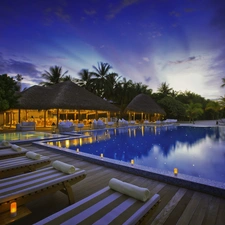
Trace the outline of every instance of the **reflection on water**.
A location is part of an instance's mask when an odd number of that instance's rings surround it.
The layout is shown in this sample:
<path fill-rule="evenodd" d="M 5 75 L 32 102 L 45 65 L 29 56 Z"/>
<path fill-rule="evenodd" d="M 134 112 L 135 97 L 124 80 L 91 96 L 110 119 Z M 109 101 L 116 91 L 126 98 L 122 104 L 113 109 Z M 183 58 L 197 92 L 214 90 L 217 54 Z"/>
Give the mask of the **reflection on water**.
<path fill-rule="evenodd" d="M 0 134 L 0 141 L 4 140 L 8 141 L 23 140 L 28 140 L 40 138 L 40 139 L 48 137 L 49 138 L 53 137 L 53 135 L 49 133 L 41 132 L 31 131 L 27 131 L 29 132 L 20 132 L 4 133 Z"/>
<path fill-rule="evenodd" d="M 51 144 L 76 150 L 78 147 L 82 153 L 83 152 L 91 154 L 99 155 L 103 153 L 105 158 L 106 157 L 127 162 L 129 162 L 134 159 L 135 164 L 167 170 L 173 171 L 174 166 L 178 168 L 180 173 L 207 178 L 219 181 L 225 182 L 225 127 L 209 127 L 205 128 L 197 127 L 166 126 L 162 127 L 146 127 L 133 128 L 124 128 L 108 130 L 88 132 L 84 133 L 91 136 L 87 138 L 81 138 L 57 142 Z"/>

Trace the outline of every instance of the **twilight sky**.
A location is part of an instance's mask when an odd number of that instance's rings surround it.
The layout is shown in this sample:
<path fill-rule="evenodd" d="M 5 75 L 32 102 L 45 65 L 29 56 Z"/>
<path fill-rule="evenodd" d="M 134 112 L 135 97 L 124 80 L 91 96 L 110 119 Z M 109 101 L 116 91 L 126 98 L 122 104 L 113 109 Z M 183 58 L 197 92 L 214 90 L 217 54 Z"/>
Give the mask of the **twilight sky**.
<path fill-rule="evenodd" d="M 23 87 L 38 84 L 42 81 L 41 74 L 51 66 L 61 66 L 64 73 L 67 69 L 70 76 L 78 78 L 78 72 L 82 69 L 93 71 L 92 66 L 100 62 L 107 62 L 113 67 L 112 71 L 135 82 L 141 82 L 147 85 L 156 92 L 161 83 L 165 82 L 176 91 L 190 91 L 207 98 L 214 99 L 224 95 L 225 89 L 220 87 L 222 83 L 222 79 L 225 75 L 225 0 L 219 0 L 32 0 L 1 0 L 0 13 L 0 74 L 6 73 L 11 76 L 18 74 L 23 75 Z"/>

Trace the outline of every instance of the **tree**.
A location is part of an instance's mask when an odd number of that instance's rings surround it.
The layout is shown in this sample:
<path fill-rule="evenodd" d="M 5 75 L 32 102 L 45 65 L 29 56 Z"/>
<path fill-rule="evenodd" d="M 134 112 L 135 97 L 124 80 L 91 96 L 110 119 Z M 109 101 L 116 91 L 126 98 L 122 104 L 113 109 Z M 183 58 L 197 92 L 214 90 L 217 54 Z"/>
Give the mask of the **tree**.
<path fill-rule="evenodd" d="M 92 74 L 87 70 L 89 69 L 83 69 L 77 74 L 79 75 L 79 79 L 76 80 L 75 83 L 82 87 L 83 87 L 89 91 L 93 92 L 92 91 Z"/>
<path fill-rule="evenodd" d="M 223 96 L 221 96 L 219 102 L 222 108 L 225 108 L 225 95 Z"/>
<path fill-rule="evenodd" d="M 164 83 L 161 83 L 161 85 L 158 89 L 158 93 L 162 95 L 164 97 L 171 95 L 171 94 L 173 90 L 172 88 L 169 88 L 169 84 L 166 84 L 166 82 L 162 82 Z"/>
<path fill-rule="evenodd" d="M 209 110 L 213 111 L 213 119 L 218 119 L 219 117 L 219 113 L 222 107 L 221 106 L 219 102 L 213 101 L 209 101 L 206 106 L 205 110 Z"/>
<path fill-rule="evenodd" d="M 93 66 L 93 67 L 95 71 L 90 73 L 93 75 L 92 81 L 93 86 L 93 92 L 97 95 L 103 98 L 109 98 L 109 93 L 113 93 L 113 86 L 111 82 L 113 76 L 114 79 L 119 75 L 115 73 L 110 73 L 110 69 L 112 69 L 112 65 L 111 67 L 108 63 L 99 62 L 101 63 L 98 63 L 98 67 Z M 112 78 L 109 78 L 110 77 Z"/>
<path fill-rule="evenodd" d="M 222 78 L 223 85 L 222 83 L 221 87 L 225 87 L 225 78 Z"/>
<path fill-rule="evenodd" d="M 191 102 L 190 104 L 186 105 L 186 113 L 187 117 L 189 117 L 191 123 L 192 120 L 194 124 L 194 120 L 199 116 L 203 114 L 204 112 L 202 108 L 202 105 L 199 103 L 193 103 Z"/>
<path fill-rule="evenodd" d="M 179 101 L 169 96 L 167 96 L 157 102 L 165 111 L 167 116 L 167 118 L 171 118 L 182 119 L 185 117 L 185 105 Z"/>
<path fill-rule="evenodd" d="M 14 108 L 17 104 L 17 101 L 19 96 L 16 96 L 16 92 L 18 89 L 17 82 L 12 78 L 8 76 L 6 75 L 8 74 L 4 74 L 0 75 L 0 111 L 4 111 L 10 109 L 10 108 Z"/>
<path fill-rule="evenodd" d="M 51 86 L 51 85 L 66 81 L 70 76 L 66 76 L 66 74 L 69 72 L 67 71 L 63 73 L 62 72 L 62 68 L 58 66 L 54 66 L 56 67 L 50 67 L 49 71 L 45 71 L 42 75 L 42 79 L 43 77 L 46 81 L 41 82 L 40 85 L 45 86 Z"/>
<path fill-rule="evenodd" d="M 21 82 L 23 79 L 22 75 L 18 74 L 17 74 L 15 78 L 17 82 L 18 91 L 21 91 L 21 86 L 22 88 L 21 83 Z"/>

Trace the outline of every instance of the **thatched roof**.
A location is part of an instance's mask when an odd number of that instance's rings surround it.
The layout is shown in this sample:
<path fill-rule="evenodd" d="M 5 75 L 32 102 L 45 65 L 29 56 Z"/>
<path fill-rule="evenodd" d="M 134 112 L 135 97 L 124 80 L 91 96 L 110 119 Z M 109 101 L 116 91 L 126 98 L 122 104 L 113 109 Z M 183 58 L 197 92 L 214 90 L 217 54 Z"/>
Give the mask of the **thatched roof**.
<path fill-rule="evenodd" d="M 66 81 L 61 83 L 56 84 L 49 87 L 37 86 L 33 86 L 29 88 L 21 93 L 21 97 L 19 99 L 19 104 L 18 108 L 25 109 L 51 109 L 55 108 L 66 109 L 72 109 L 81 110 L 83 109 L 94 110 L 112 111 L 116 112 L 120 110 L 115 106 L 106 101 L 83 88 L 74 83 L 70 81 Z"/>
<path fill-rule="evenodd" d="M 151 114 L 156 113 L 162 114 L 164 115 L 166 114 L 164 110 L 149 96 L 145 94 L 139 94 L 128 104 L 125 110 L 127 112 L 145 113 Z"/>

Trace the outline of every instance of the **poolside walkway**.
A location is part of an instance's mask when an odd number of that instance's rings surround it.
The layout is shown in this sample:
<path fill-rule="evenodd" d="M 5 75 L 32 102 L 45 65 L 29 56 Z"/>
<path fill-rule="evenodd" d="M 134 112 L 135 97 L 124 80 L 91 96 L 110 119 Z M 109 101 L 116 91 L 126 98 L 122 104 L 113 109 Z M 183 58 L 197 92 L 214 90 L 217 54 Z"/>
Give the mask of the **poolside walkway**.
<path fill-rule="evenodd" d="M 114 177 L 131 183 L 140 186 L 147 187 L 151 192 L 160 194 L 161 198 L 161 202 L 146 216 L 142 224 L 160 224 L 171 225 L 176 224 L 181 225 L 186 224 L 201 225 L 224 225 L 225 217 L 225 199 L 211 195 L 172 185 L 124 172 L 114 169 L 95 164 L 78 159 L 74 156 L 69 155 L 42 148 L 38 148 L 30 144 L 24 144 L 23 147 L 27 148 L 27 149 L 50 157 L 52 161 L 57 160 L 72 164 L 77 167 L 86 170 L 87 176 L 85 179 L 72 187 L 76 202 L 82 199 L 107 186 L 110 179 Z M 67 196 L 60 192 L 46 196 L 37 200 L 33 201 L 26 205 L 30 209 L 32 213 L 26 217 L 13 223 L 15 225 L 27 225 L 32 224 L 68 206 L 68 201 Z M 182 124 L 198 126 L 202 125 L 211 126 L 216 126 L 216 121 L 195 121 L 195 125 L 185 122 Z M 39 128 L 36 130 L 40 131 L 51 132 L 51 128 Z M 2 133 L 15 131 L 15 129 L 8 129 L 0 132 Z"/>
<path fill-rule="evenodd" d="M 166 224 L 171 225 L 176 224 L 185 225 L 183 224 L 204 225 L 223 225 L 225 220 L 225 199 L 184 188 L 160 182 L 139 176 L 137 176 L 117 170 L 94 164 L 81 160 L 76 159 L 75 156 L 68 155 L 43 148 L 38 148 L 29 144 L 23 145 L 23 147 L 43 155 L 49 156 L 53 160 L 60 160 L 64 162 L 72 164 L 77 167 L 86 170 L 87 174 L 86 178 L 72 187 L 76 202 L 107 186 L 110 179 L 114 177 L 133 184 L 148 188 L 153 193 L 158 193 L 161 197 L 161 201 L 145 218 L 142 224 Z M 34 201 L 26 205 L 32 212 L 32 213 L 19 221 L 12 223 L 16 225 L 32 224 L 64 208 L 68 206 L 68 198 L 62 193 L 57 191 L 57 193 L 49 195 Z"/>

